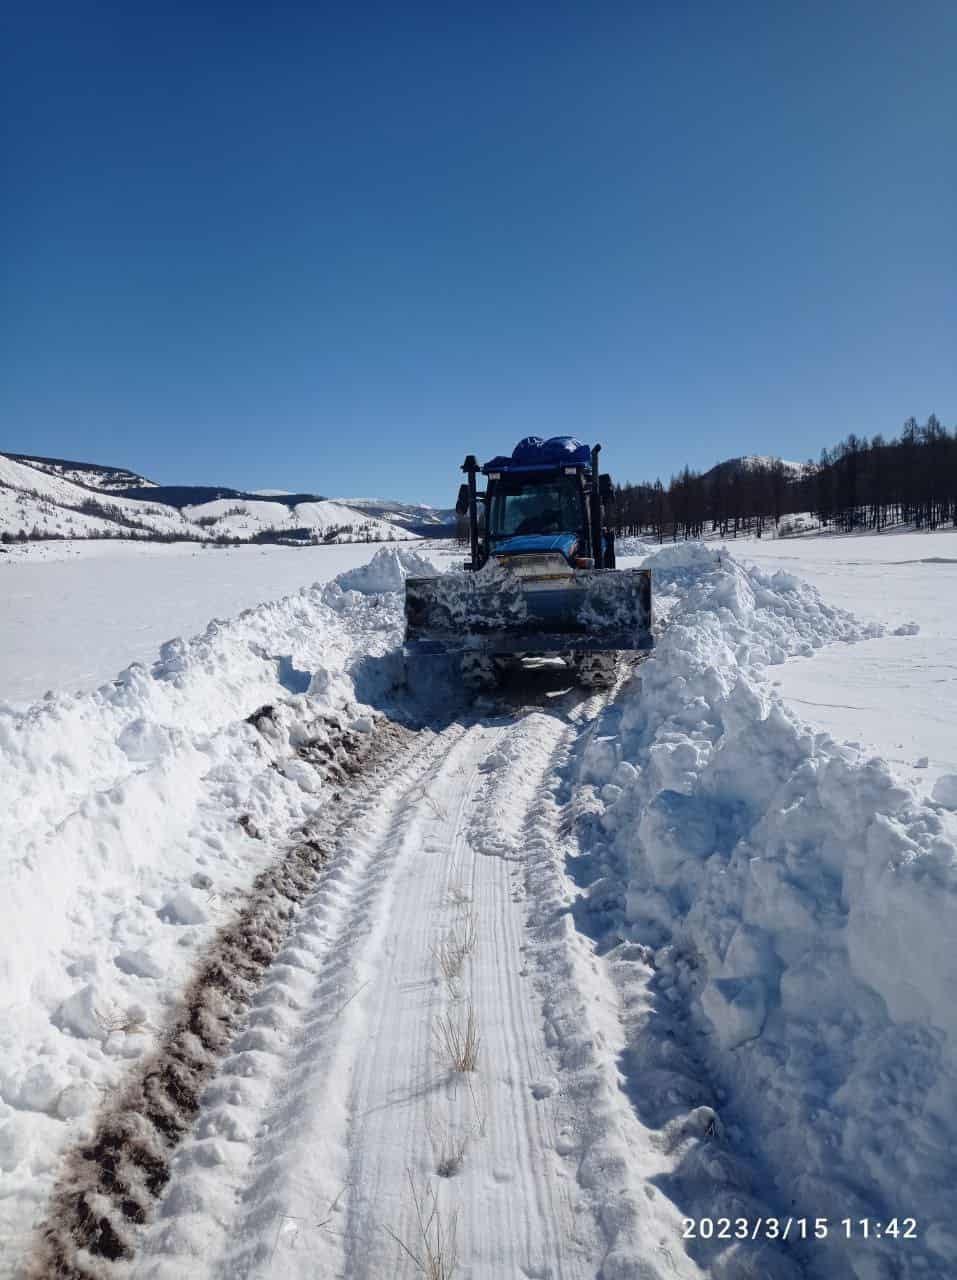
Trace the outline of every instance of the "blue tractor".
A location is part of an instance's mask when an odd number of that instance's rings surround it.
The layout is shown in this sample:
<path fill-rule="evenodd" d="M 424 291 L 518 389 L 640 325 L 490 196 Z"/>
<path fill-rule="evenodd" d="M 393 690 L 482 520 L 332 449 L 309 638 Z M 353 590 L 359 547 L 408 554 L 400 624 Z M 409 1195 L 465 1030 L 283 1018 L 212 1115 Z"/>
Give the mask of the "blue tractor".
<path fill-rule="evenodd" d="M 598 474 L 599 445 L 591 447 L 571 437 L 527 438 L 518 443 L 510 456 L 499 456 L 482 465 L 470 454 L 462 464 L 467 481 L 461 486 L 456 511 L 467 518 L 471 554 L 464 573 L 406 580 L 406 659 L 411 663 L 450 653 L 460 661 L 463 681 L 474 688 L 494 685 L 508 665 L 525 658 L 547 655 L 563 658 L 583 685 L 600 686 L 612 683 L 619 653 L 649 650 L 653 645 L 650 571 L 634 569 L 616 570 L 614 538 L 605 516 L 614 494 L 609 476 Z M 485 479 L 485 491 L 479 491 L 479 476 Z"/>

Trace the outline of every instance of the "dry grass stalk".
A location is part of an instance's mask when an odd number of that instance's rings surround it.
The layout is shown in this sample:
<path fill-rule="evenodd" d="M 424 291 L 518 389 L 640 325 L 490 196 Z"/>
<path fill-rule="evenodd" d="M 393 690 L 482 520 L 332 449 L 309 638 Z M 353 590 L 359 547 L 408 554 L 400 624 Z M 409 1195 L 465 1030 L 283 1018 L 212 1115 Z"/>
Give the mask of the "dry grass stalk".
<path fill-rule="evenodd" d="M 416 1190 L 411 1171 L 407 1171 L 416 1217 L 417 1238 L 409 1244 L 390 1228 L 384 1228 L 400 1248 L 411 1260 L 419 1273 L 428 1280 L 453 1280 L 458 1265 L 457 1246 L 458 1208 L 453 1209 L 446 1222 L 442 1217 L 433 1190 L 429 1186 L 421 1199 Z"/>
<path fill-rule="evenodd" d="M 461 976 L 465 960 L 474 950 L 477 939 L 477 916 L 470 908 L 455 927 L 447 931 L 432 949 L 432 953 L 439 965 L 445 980 L 454 993 L 454 984 Z"/>
<path fill-rule="evenodd" d="M 480 1039 L 473 1003 L 469 1001 L 465 1008 L 464 1018 L 455 1011 L 451 1011 L 446 1015 L 437 1019 L 437 1028 L 440 1044 L 454 1070 L 460 1072 L 473 1072 L 476 1068 Z"/>

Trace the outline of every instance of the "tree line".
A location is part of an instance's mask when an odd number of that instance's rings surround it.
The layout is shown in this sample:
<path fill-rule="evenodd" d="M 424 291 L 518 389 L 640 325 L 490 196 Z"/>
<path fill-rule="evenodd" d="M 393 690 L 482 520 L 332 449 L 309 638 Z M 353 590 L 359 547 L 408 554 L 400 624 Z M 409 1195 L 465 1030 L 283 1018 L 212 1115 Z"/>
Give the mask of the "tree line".
<path fill-rule="evenodd" d="M 823 527 L 849 532 L 859 528 L 878 531 L 898 524 L 933 529 L 946 525 L 957 527 L 957 429 L 951 434 L 933 414 L 922 426 L 911 416 L 898 436 L 887 441 L 879 434 L 870 439 L 852 434 L 832 449 L 822 451 L 820 459 L 795 468 L 773 458 L 721 463 L 703 475 L 685 467 L 664 486 L 661 481 L 617 485 L 608 521 L 618 534 L 654 538 L 699 538 L 706 533 L 736 537 L 740 532 L 761 534 L 772 525 L 782 534 L 789 532 L 788 516 L 809 512 Z"/>

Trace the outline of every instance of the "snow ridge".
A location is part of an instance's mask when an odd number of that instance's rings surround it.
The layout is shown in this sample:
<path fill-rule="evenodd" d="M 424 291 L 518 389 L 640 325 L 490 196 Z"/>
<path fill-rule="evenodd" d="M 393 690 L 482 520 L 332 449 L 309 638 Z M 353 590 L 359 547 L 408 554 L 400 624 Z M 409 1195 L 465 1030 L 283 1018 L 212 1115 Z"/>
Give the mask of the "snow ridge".
<path fill-rule="evenodd" d="M 298 756 L 303 742 L 328 736 L 324 715 L 353 716 L 357 696 L 380 698 L 398 675 L 403 551 L 382 549 L 380 561 L 355 575 L 348 590 L 330 583 L 245 612 L 229 622 L 212 622 L 201 637 L 166 643 L 153 666 L 135 665 L 95 693 L 51 696 L 21 712 L 0 705 L 0 940 L 0 1239 L 9 1241 L 0 1274 L 29 1236 L 32 1218 L 49 1191 L 58 1153 L 66 1142 L 87 1132 L 101 1095 L 115 1086 L 127 1065 L 149 1050 L 169 999 L 183 981 L 195 954 L 230 912 L 232 895 L 243 891 L 275 854 L 275 843 L 313 816 L 336 787 Z M 268 739 L 247 718 L 266 703 L 278 707 Z M 363 589 L 371 579 L 390 590 L 374 595 Z"/>
<path fill-rule="evenodd" d="M 619 730 L 592 768 L 595 801 L 609 851 L 627 870 L 625 921 L 629 936 L 654 948 L 654 965 L 680 995 L 713 1073 L 727 1091 L 728 1113 L 761 1151 L 784 1203 L 813 1218 L 840 1206 L 840 1217 L 919 1215 L 934 1226 L 905 1254 L 896 1242 L 815 1242 L 806 1256 L 812 1274 L 835 1275 L 883 1252 L 895 1275 L 942 1274 L 957 1250 L 944 1201 L 956 1175 L 957 1126 L 951 1104 L 957 1090 L 957 957 L 947 941 L 957 930 L 957 849 L 947 837 L 939 810 L 896 783 L 886 763 L 811 731 L 774 695 L 763 673 L 766 666 L 826 644 L 874 634 L 790 575 L 743 568 L 724 553 L 691 544 L 649 557 L 659 592 L 675 596 L 672 620 L 636 686 L 622 698 Z"/>

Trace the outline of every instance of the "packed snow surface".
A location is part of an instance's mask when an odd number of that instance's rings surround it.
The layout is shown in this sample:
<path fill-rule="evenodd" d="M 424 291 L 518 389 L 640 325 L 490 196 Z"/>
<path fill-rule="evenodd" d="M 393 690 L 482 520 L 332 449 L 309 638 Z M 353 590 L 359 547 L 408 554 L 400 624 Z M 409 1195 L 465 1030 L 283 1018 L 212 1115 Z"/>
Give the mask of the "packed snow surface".
<path fill-rule="evenodd" d="M 609 698 L 569 694 L 455 710 L 422 728 L 414 751 L 372 783 L 358 821 L 343 833 L 173 1162 L 173 1175 L 151 1225 L 135 1229 L 134 1276 L 418 1274 L 399 1242 L 420 1249 L 414 1199 L 458 1226 L 460 1273 L 474 1280 L 525 1277 L 916 1280 L 957 1270 L 950 1190 L 957 1175 L 957 1013 L 957 822 L 950 769 L 927 798 L 902 783 L 882 758 L 808 726 L 771 683 L 792 667 L 881 643 L 912 616 L 855 617 L 791 571 L 748 567 L 726 551 L 690 544 L 647 550 L 659 607 L 659 647 Z M 332 715 L 368 734 L 396 705 L 404 578 L 431 571 L 416 553 L 392 548 L 339 576 L 175 642 L 97 690 L 0 712 L 0 1232 L 4 1274 L 27 1246 L 64 1148 L 90 1132 L 99 1099 L 153 1043 L 197 953 L 290 834 L 323 810 L 332 793 L 298 748 L 321 738 Z M 828 1239 L 683 1239 L 682 1217 L 830 1220 Z M 844 1238 L 840 1219 L 918 1219 L 917 1240 Z M 442 1032 L 464 1032 L 470 1009 L 480 1039 L 473 1071 L 452 1072 Z M 263 703 L 275 708 L 269 737 L 246 720 Z"/>

